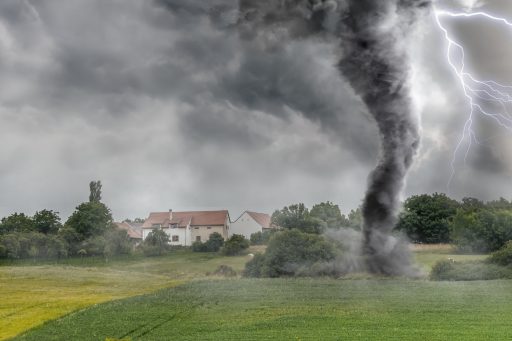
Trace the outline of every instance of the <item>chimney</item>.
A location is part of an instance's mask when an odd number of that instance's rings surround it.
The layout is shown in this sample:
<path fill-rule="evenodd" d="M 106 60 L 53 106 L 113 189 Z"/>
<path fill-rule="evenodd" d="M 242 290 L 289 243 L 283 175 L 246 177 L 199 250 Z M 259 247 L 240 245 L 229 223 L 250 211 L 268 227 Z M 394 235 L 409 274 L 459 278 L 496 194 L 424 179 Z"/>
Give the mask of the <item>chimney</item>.
<path fill-rule="evenodd" d="M 173 217 L 172 213 L 172 209 L 169 209 L 169 218 L 171 222 Z"/>

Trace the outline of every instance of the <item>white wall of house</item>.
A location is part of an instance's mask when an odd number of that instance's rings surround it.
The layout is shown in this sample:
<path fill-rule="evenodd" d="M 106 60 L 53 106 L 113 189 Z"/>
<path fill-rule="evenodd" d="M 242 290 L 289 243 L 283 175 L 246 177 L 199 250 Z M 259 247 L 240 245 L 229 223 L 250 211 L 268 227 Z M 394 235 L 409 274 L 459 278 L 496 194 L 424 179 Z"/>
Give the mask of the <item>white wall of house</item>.
<path fill-rule="evenodd" d="M 251 234 L 262 231 L 262 226 L 258 223 L 245 211 L 236 221 L 231 223 L 229 231 L 229 236 L 232 236 L 233 234 L 237 234 L 245 236 L 248 240 L 250 238 Z"/>

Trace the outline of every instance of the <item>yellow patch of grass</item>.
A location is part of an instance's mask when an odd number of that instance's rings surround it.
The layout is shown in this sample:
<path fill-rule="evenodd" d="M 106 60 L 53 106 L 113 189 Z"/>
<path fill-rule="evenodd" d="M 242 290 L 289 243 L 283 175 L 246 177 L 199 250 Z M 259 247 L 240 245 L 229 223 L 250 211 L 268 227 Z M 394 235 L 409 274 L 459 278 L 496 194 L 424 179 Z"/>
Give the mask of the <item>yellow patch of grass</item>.
<path fill-rule="evenodd" d="M 0 329 L 0 340 L 5 340 L 31 328 L 74 311 L 96 304 L 111 300 L 142 294 L 166 287 L 178 285 L 182 281 L 172 280 L 168 277 L 144 273 L 128 272 L 104 268 L 85 268 L 65 266 L 45 265 L 47 266 L 0 267 Z"/>

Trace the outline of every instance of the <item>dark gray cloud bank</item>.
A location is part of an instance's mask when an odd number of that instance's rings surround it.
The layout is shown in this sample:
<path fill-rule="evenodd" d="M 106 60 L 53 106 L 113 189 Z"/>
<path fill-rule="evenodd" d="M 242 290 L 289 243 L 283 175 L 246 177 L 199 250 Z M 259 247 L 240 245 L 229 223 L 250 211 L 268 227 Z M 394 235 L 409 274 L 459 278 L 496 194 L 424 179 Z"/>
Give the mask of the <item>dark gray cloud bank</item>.
<path fill-rule="evenodd" d="M 42 208 L 56 209 L 66 217 L 78 203 L 88 199 L 88 181 L 102 179 L 105 200 L 117 218 L 143 216 L 151 210 L 206 208 L 229 208 L 233 215 L 246 208 L 267 211 L 297 201 L 311 203 L 328 200 L 341 204 L 343 211 L 357 206 L 364 196 L 367 175 L 376 164 L 378 153 L 378 133 L 374 122 L 359 99 L 337 69 L 340 44 L 335 38 L 324 35 L 308 35 L 299 21 L 293 30 L 283 31 L 277 23 L 274 30 L 252 34 L 233 27 L 238 14 L 236 1 L 221 1 L 55 0 L 33 1 L 4 0 L 0 7 L 0 216 L 16 211 L 32 212 Z M 460 133 L 467 109 L 458 84 L 444 61 L 445 49 L 438 30 L 428 18 L 422 22 L 410 50 L 412 55 L 414 97 L 422 118 L 422 145 L 407 182 L 406 194 L 446 190 L 453 148 Z M 473 149 L 466 166 L 460 165 L 451 189 L 453 196 L 510 197 L 512 165 L 509 134 L 483 121 L 479 126 L 486 145 Z M 502 53 L 512 53 L 502 41 L 511 37 L 504 35 L 482 54 L 477 45 L 493 28 L 479 22 L 477 32 L 457 21 L 453 26 L 460 38 L 474 48 L 473 63 L 483 77 L 494 76 L 512 80 L 512 71 Z M 512 16 L 512 5 L 489 1 L 485 8 Z"/>

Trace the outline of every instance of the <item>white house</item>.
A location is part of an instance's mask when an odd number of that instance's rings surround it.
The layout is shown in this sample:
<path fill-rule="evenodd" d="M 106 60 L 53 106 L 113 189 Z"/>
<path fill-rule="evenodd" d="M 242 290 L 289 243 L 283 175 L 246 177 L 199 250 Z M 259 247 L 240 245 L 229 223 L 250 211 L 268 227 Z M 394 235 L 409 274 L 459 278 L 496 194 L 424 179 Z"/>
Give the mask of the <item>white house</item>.
<path fill-rule="evenodd" d="M 229 236 L 232 236 L 234 234 L 239 234 L 244 236 L 248 239 L 250 238 L 251 234 L 269 229 L 276 228 L 271 225 L 271 219 L 270 215 L 264 213 L 260 213 L 248 211 L 244 211 L 236 221 L 232 222 L 229 231 Z"/>
<path fill-rule="evenodd" d="M 210 235 L 215 232 L 219 233 L 225 239 L 227 239 L 230 227 L 230 218 L 227 210 L 215 211 L 192 211 L 174 212 L 170 210 L 167 212 L 151 212 L 142 227 L 142 238 L 145 239 L 149 233 L 155 229 L 161 229 L 169 235 L 171 245 L 176 245 L 191 246 L 193 242 L 198 241 L 204 242 L 208 240 Z"/>

